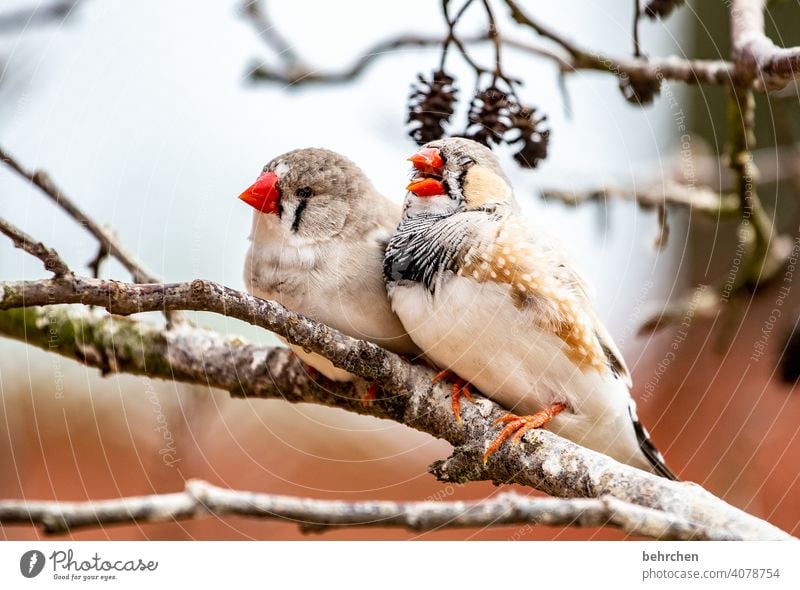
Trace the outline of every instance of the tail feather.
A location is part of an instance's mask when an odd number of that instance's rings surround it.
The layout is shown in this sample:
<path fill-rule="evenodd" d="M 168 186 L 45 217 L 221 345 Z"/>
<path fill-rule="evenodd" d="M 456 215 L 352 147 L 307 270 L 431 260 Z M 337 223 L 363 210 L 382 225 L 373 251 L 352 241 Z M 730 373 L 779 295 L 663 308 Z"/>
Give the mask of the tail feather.
<path fill-rule="evenodd" d="M 670 480 L 679 481 L 679 479 L 671 469 L 666 464 L 663 456 L 659 451 L 653 442 L 649 433 L 639 420 L 636 412 L 635 403 L 632 399 L 629 405 L 629 410 L 639 446 L 645 456 L 657 474 Z"/>

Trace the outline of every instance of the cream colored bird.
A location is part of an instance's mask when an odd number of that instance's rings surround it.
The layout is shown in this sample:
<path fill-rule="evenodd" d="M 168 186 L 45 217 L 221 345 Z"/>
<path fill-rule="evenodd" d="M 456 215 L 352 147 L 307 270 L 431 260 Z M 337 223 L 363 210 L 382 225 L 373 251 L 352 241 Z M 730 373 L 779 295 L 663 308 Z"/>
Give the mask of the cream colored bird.
<path fill-rule="evenodd" d="M 516 442 L 530 429 L 544 426 L 567 438 L 626 463 L 675 479 L 638 419 L 630 393 L 631 377 L 620 353 L 591 306 L 585 284 L 554 239 L 520 215 L 510 184 L 490 149 L 467 139 L 448 139 L 430 142 L 411 158 L 416 175 L 408 187 L 403 219 L 390 241 L 384 263 L 384 275 L 392 306 L 413 340 L 433 363 L 448 369 L 512 412 L 499 421 L 506 425 L 486 451 L 484 461 L 512 434 Z"/>
<path fill-rule="evenodd" d="M 239 198 L 254 208 L 249 249 L 245 259 L 244 279 L 247 290 L 258 297 L 274 300 L 293 310 L 356 338 L 368 340 L 397 353 L 416 356 L 418 350 L 390 308 L 381 272 L 385 246 L 401 215 L 400 208 L 378 193 L 368 178 L 352 161 L 337 153 L 326 149 L 309 148 L 291 151 L 275 158 L 264 167 L 260 176 Z M 353 376 L 323 357 L 292 346 L 295 353 L 306 363 L 330 379 L 348 382 Z"/>

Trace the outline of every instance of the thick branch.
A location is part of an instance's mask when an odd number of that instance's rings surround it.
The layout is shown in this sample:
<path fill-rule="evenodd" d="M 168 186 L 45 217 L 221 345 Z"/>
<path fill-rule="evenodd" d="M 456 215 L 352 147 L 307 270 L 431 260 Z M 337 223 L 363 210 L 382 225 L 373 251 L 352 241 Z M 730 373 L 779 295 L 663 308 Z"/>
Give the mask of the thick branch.
<path fill-rule="evenodd" d="M 226 379 L 232 368 L 218 366 L 231 357 L 230 348 L 220 336 L 202 336 L 199 344 L 195 342 L 196 327 L 180 326 L 157 336 L 160 348 L 169 342 L 160 371 L 167 375 L 175 365 L 177 376 L 198 375 L 198 383 L 218 380 L 236 394 L 271 397 L 279 396 L 294 401 L 310 401 L 391 419 L 446 440 L 456 447 L 453 457 L 432 467 L 441 480 L 462 482 L 478 480 L 519 483 L 562 497 L 599 497 L 610 495 L 623 501 L 669 513 L 693 523 L 744 538 L 790 538 L 784 532 L 729 505 L 694 484 L 672 482 L 616 462 L 606 456 L 580 447 L 546 431 L 530 432 L 521 445 L 503 445 L 484 466 L 481 456 L 496 435 L 493 423 L 507 411 L 479 395 L 462 409 L 463 427 L 453 420 L 449 386 L 443 383 L 432 384 L 433 370 L 423 366 L 409 365 L 395 355 L 372 344 L 359 341 L 289 311 L 278 305 L 204 281 L 173 285 L 137 285 L 92 279 L 60 280 L 2 283 L 0 309 L 20 306 L 23 300 L 30 303 L 76 302 L 102 306 L 116 313 L 170 309 L 208 310 L 229 315 L 280 333 L 290 342 L 328 357 L 334 364 L 365 379 L 378 382 L 389 395 L 382 395 L 367 408 L 361 406 L 358 393 L 366 389 L 366 382 L 357 379 L 353 384 L 320 381 L 321 386 L 313 385 L 298 362 L 288 362 L 288 354 L 251 349 L 239 353 L 250 356 L 249 369 L 239 360 L 227 364 L 244 369 L 234 386 Z M 12 323 L 24 322 L 28 337 L 34 329 L 49 335 L 53 325 L 36 317 L 43 312 L 30 308 L 0 313 L 0 317 L 17 313 Z M 69 339 L 80 342 L 78 349 L 91 350 L 77 333 L 92 333 L 82 329 L 64 333 L 64 340 L 42 338 L 48 350 L 69 349 Z M 117 367 L 112 346 L 104 355 L 76 354 L 94 366 Z M 137 346 L 145 349 L 150 343 L 142 336 Z"/>
<path fill-rule="evenodd" d="M 35 240 L 30 236 L 9 222 L 0 217 L 0 231 L 11 239 L 15 247 L 21 249 L 31 255 L 41 260 L 46 270 L 54 273 L 56 277 L 61 277 L 72 274 L 69 268 L 56 251 Z"/>
<path fill-rule="evenodd" d="M 737 78 L 745 84 L 751 83 L 769 90 L 776 90 L 784 87 L 791 81 L 800 76 L 800 47 L 778 48 L 764 33 L 764 13 L 767 4 L 766 0 L 732 0 L 730 13 L 733 56 L 736 66 Z"/>
<path fill-rule="evenodd" d="M 68 198 L 52 180 L 47 173 L 41 170 L 29 171 L 0 146 L 0 159 L 15 172 L 28 180 L 58 205 L 70 216 L 96 238 L 103 248 L 112 254 L 131 274 L 135 282 L 144 283 L 158 282 L 159 279 L 152 274 L 127 251 L 112 232 L 101 226 L 79 208 L 72 200 Z"/>
<path fill-rule="evenodd" d="M 517 525 L 535 525 L 592 527 L 615 526 L 632 535 L 675 540 L 736 540 L 728 532 L 711 530 L 658 511 L 629 504 L 611 497 L 592 499 L 529 498 L 513 493 L 504 493 L 490 499 L 474 502 L 410 502 L 370 501 L 354 502 L 319 500 L 224 489 L 199 480 L 189 480 L 183 493 L 162 494 L 87 502 L 0 500 L 0 524 L 40 525 L 46 533 L 61 533 L 82 528 L 132 523 L 152 523 L 230 515 L 295 523 L 305 532 L 321 532 L 344 527 L 403 528 L 418 532 L 457 528 L 478 528 Z"/>

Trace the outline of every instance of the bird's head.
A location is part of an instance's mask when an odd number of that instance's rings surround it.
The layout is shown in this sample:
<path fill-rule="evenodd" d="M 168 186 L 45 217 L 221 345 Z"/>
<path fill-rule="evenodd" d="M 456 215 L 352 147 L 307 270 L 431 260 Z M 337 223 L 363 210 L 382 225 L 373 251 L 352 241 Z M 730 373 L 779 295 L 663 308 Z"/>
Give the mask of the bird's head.
<path fill-rule="evenodd" d="M 504 207 L 517 207 L 510 183 L 501 168 L 498 159 L 490 149 L 479 143 L 465 138 L 448 138 L 427 143 L 408 159 L 412 162 L 414 175 L 407 189 L 405 213 L 412 216 L 422 212 L 448 213 Z"/>
<path fill-rule="evenodd" d="M 331 150 L 316 148 L 306 148 L 288 152 L 275 158 L 266 165 L 257 180 L 238 197 L 256 210 L 254 227 L 258 226 L 261 233 L 270 235 L 274 239 L 296 238 L 304 241 L 319 242 L 340 235 L 347 230 L 348 219 L 356 219 L 361 209 L 364 214 L 369 206 L 365 196 L 374 194 L 374 188 L 364 173 L 349 159 Z"/>

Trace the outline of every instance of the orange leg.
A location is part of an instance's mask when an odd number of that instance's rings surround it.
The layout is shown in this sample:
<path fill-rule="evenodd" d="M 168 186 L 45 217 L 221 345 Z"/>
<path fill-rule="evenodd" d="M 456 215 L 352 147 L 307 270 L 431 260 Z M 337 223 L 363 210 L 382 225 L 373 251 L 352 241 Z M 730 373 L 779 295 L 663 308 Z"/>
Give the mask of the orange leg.
<path fill-rule="evenodd" d="M 376 400 L 379 389 L 379 386 L 375 383 L 370 385 L 362 399 L 362 405 L 367 408 L 375 398 Z"/>
<path fill-rule="evenodd" d="M 315 381 L 320 374 L 314 367 L 307 363 L 301 360 L 297 357 L 300 361 L 302 366 L 308 377 L 311 381 Z"/>
<path fill-rule="evenodd" d="M 462 425 L 460 413 L 460 401 L 463 396 L 472 403 L 473 401 L 471 394 L 471 384 L 465 380 L 458 377 L 451 371 L 447 369 L 439 372 L 432 380 L 432 383 L 436 383 L 443 379 L 454 380 L 451 391 L 452 407 L 454 415 L 459 426 Z"/>
<path fill-rule="evenodd" d="M 513 443 L 516 445 L 529 430 L 540 428 L 550 422 L 554 417 L 567 408 L 566 404 L 560 402 L 556 402 L 546 409 L 529 416 L 518 416 L 513 414 L 509 414 L 500 418 L 495 421 L 495 426 L 502 423 L 506 425 L 501 432 L 490 445 L 484 455 L 483 459 L 484 465 L 490 456 L 499 449 L 503 442 L 514 433 Z"/>

